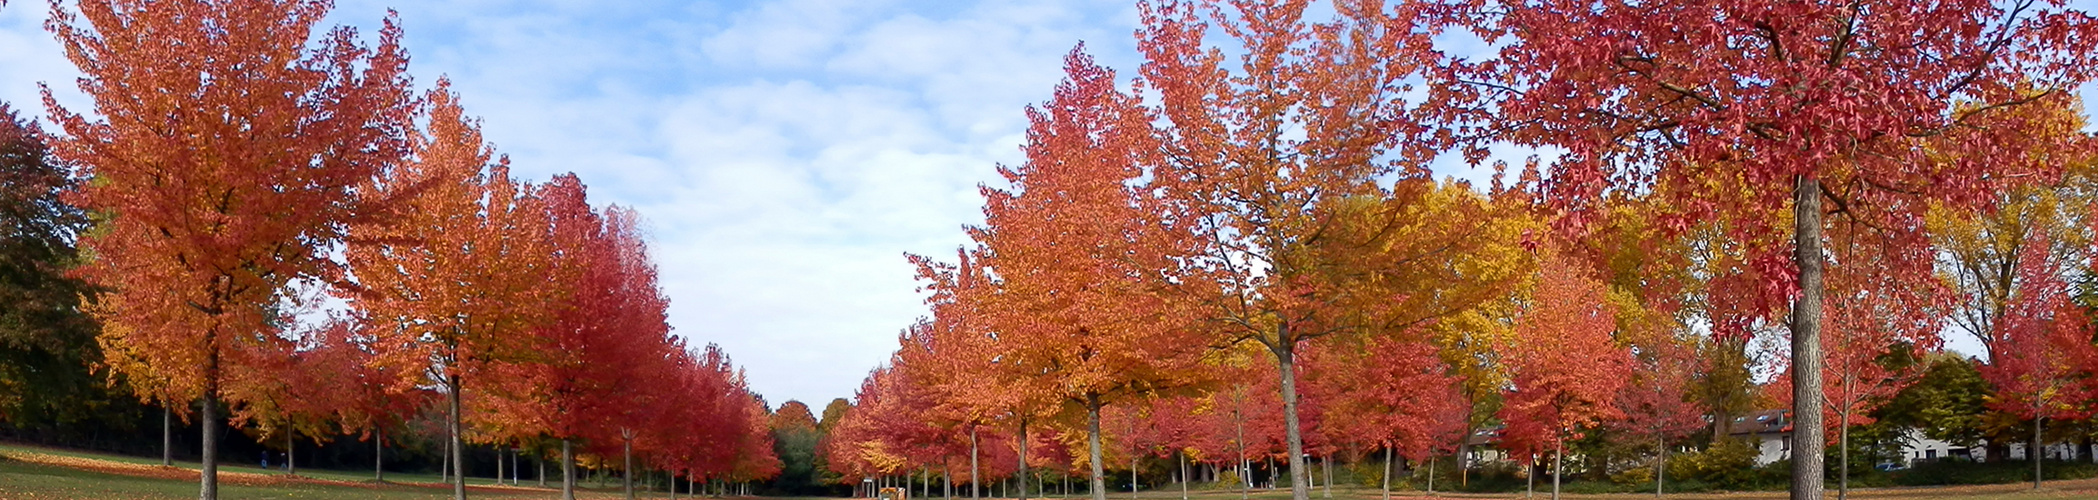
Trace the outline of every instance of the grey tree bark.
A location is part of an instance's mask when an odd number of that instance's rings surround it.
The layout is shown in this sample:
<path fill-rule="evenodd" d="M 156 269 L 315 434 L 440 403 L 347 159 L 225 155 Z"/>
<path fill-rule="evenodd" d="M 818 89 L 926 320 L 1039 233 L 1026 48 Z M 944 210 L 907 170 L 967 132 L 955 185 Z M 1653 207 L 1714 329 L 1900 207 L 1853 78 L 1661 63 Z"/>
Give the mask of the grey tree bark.
<path fill-rule="evenodd" d="M 200 473 L 200 500 L 216 500 L 218 491 L 217 470 L 217 449 L 218 445 L 216 380 L 209 381 L 201 412 L 202 442 Z"/>
<path fill-rule="evenodd" d="M 561 458 L 562 482 L 562 492 L 561 499 L 566 500 L 576 500 L 575 489 L 576 484 L 575 477 L 574 461 L 572 451 L 572 439 L 562 439 Z"/>
<path fill-rule="evenodd" d="M 1107 500 L 1105 489 L 1103 459 L 1100 424 L 1100 404 L 1097 395 L 1088 394 L 1086 399 L 1087 415 L 1090 476 L 1090 482 L 1093 500 Z"/>
<path fill-rule="evenodd" d="M 1280 328 L 1279 340 L 1272 350 L 1278 358 L 1281 397 L 1284 407 L 1285 434 L 1289 456 L 1288 464 L 1291 483 L 1292 500 L 1309 500 L 1310 494 L 1308 487 L 1303 444 L 1298 411 L 1299 404 L 1294 373 L 1294 342 L 1288 332 L 1288 326 L 1285 322 Z"/>
<path fill-rule="evenodd" d="M 171 409 L 164 406 L 163 411 L 163 467 L 172 467 L 172 448 L 173 444 L 172 431 L 172 413 Z"/>
<path fill-rule="evenodd" d="M 1392 472 L 1393 451 L 1392 447 L 1387 446 L 1386 451 L 1381 486 L 1383 500 L 1390 500 L 1391 496 L 1390 491 L 1390 480 Z"/>
<path fill-rule="evenodd" d="M 1824 289 L 1824 273 L 1822 191 L 1817 179 L 1801 176 L 1797 181 L 1794 204 L 1795 228 L 1795 263 L 1798 269 L 1799 292 L 1793 308 L 1791 322 L 1794 427 L 1791 500 L 1821 500 L 1823 495 L 1824 463 L 1824 424 L 1821 413 L 1823 402 L 1823 359 L 1820 342 Z"/>
<path fill-rule="evenodd" d="M 453 475 L 452 486 L 455 500 L 466 500 L 466 495 L 464 475 L 463 440 L 462 398 L 460 392 L 461 378 L 456 371 L 456 367 L 447 367 L 448 391 L 447 399 L 450 410 L 447 424 L 449 436 L 448 440 L 452 454 L 450 458 Z"/>
<path fill-rule="evenodd" d="M 970 483 L 971 498 L 976 499 L 981 498 L 981 494 L 979 470 L 979 446 L 976 426 L 972 425 L 970 431 Z"/>

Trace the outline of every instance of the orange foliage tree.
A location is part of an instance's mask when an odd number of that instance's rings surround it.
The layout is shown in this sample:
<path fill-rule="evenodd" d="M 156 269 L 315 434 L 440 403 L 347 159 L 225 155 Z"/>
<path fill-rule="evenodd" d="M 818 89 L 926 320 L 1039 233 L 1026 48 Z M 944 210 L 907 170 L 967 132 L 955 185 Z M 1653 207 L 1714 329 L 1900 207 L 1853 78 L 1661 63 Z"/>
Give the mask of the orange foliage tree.
<path fill-rule="evenodd" d="M 282 353 L 285 342 L 269 325 L 293 280 L 331 274 L 327 251 L 359 209 L 354 187 L 403 156 L 413 110 L 400 32 L 389 17 L 375 47 L 365 46 L 351 27 L 313 33 L 332 5 L 325 1 L 86 0 L 71 11 L 55 3 L 49 23 L 70 61 L 82 72 L 79 88 L 92 102 L 92 118 L 60 106 L 48 88 L 43 92 L 47 110 L 65 133 L 51 144 L 56 157 L 79 166 L 89 179 L 70 201 L 103 215 L 81 243 L 90 260 L 81 273 L 110 292 L 91 311 L 107 325 L 101 338 L 108 365 L 147 398 L 176 409 L 201 398 L 203 439 L 200 498 L 217 497 L 218 421 L 229 368 L 254 365 Z"/>
<path fill-rule="evenodd" d="M 531 185 L 521 185 L 509 176 L 506 159 L 494 160 L 493 150 L 483 143 L 477 121 L 467 118 L 445 80 L 428 94 L 429 132 L 413 134 L 413 158 L 373 178 L 363 192 L 372 198 L 398 200 L 390 209 L 350 228 L 346 256 L 353 277 L 348 300 L 368 320 L 377 348 L 403 387 L 435 382 L 446 399 L 452 470 L 464 470 L 463 438 L 466 389 L 470 378 L 494 374 L 494 367 L 542 352 L 529 331 L 548 320 L 566 291 L 545 283 L 567 283 L 573 268 L 556 261 L 548 210 Z M 464 498 L 464 482 L 454 481 L 454 497 Z"/>
<path fill-rule="evenodd" d="M 1553 497 L 1558 498 L 1565 440 L 1578 438 L 1584 429 L 1623 416 L 1615 398 L 1630 374 L 1630 352 L 1619 347 L 1612 335 L 1617 329 L 1615 309 L 1607 300 L 1603 285 L 1585 269 L 1571 264 L 1547 247 L 1541 263 L 1536 289 L 1530 305 L 1517 321 L 1517 340 L 1505 353 L 1513 387 L 1498 415 L 1506 425 L 1501 435 L 1503 446 L 1527 462 L 1547 449 L 1554 451 Z"/>
<path fill-rule="evenodd" d="M 1189 253 L 1184 239 L 1161 215 L 1167 210 L 1160 199 L 1135 183 L 1159 162 L 1151 118 L 1131 95 L 1119 91 L 1114 72 L 1096 65 L 1080 46 L 1065 57 L 1065 78 L 1047 104 L 1027 109 L 1030 124 L 1024 164 L 999 169 L 1012 189 L 984 188 L 986 224 L 969 231 L 982 248 L 980 264 L 989 270 L 991 285 L 960 297 L 974 303 L 986 330 L 998 332 L 994 357 L 1009 383 L 1005 390 L 1037 394 L 1083 416 L 1088 442 L 1094 500 L 1106 499 L 1100 421 L 1102 408 L 1119 400 L 1136 401 L 1153 393 L 1193 384 L 1203 373 L 1199 364 L 1209 347 L 1168 289 L 1177 256 Z M 1017 415 L 1023 456 L 1030 415 Z M 1021 479 L 1028 477 L 1022 460 Z"/>

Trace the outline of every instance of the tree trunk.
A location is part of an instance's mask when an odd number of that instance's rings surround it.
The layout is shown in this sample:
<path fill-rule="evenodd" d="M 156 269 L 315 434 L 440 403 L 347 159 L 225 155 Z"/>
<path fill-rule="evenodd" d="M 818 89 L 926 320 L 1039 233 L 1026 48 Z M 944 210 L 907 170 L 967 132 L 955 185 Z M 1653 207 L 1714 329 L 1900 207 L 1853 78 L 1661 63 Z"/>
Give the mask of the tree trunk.
<path fill-rule="evenodd" d="M 1825 259 L 1823 252 L 1822 191 L 1817 179 L 1801 175 L 1797 181 L 1795 192 L 1795 261 L 1798 271 L 1799 290 L 1792 313 L 1792 350 L 1794 451 L 1792 461 L 1791 500 L 1818 500 L 1822 499 L 1824 474 L 1823 455 L 1824 424 L 1820 410 L 1823 404 L 1822 355 L 1820 341 L 1824 289 L 1823 274 Z"/>
<path fill-rule="evenodd" d="M 1428 455 L 1428 467 L 1426 485 L 1427 494 L 1431 496 L 1435 495 L 1434 482 L 1436 475 L 1436 470 L 1437 462 L 1432 451 Z"/>
<path fill-rule="evenodd" d="M 462 413 L 461 378 L 454 367 L 447 367 L 449 385 L 448 400 L 450 411 L 448 418 L 449 441 L 452 448 L 453 491 L 455 500 L 464 500 L 466 496 L 464 474 Z"/>
<path fill-rule="evenodd" d="M 633 464 L 632 447 L 631 449 L 632 434 L 628 431 L 622 429 L 623 438 L 623 453 L 624 459 L 622 471 L 622 481 L 625 500 L 634 500 L 633 480 L 632 479 Z"/>
<path fill-rule="evenodd" d="M 1333 471 L 1330 454 L 1320 458 L 1321 469 L 1325 476 L 1323 490 L 1323 496 L 1326 498 L 1332 498 Z"/>
<path fill-rule="evenodd" d="M 1839 427 L 1839 489 L 1838 500 L 1847 500 L 1850 473 L 1849 458 L 1849 450 L 1850 444 L 1848 440 L 1849 430 L 1850 410 L 1846 409 L 1841 415 L 1843 421 L 1836 423 Z"/>
<path fill-rule="evenodd" d="M 163 467 L 172 467 L 172 448 L 173 444 L 172 431 L 172 410 L 163 404 Z"/>
<path fill-rule="evenodd" d="M 374 433 L 375 455 L 375 482 L 384 483 L 383 468 L 384 435 L 382 429 L 375 429 Z"/>
<path fill-rule="evenodd" d="M 1655 495 L 1657 499 L 1663 497 L 1663 486 L 1665 482 L 1665 470 L 1667 463 L 1668 448 L 1665 436 L 1657 436 L 1658 449 L 1657 460 L 1658 462 L 1655 469 L 1656 485 Z"/>
<path fill-rule="evenodd" d="M 1289 334 L 1287 322 L 1278 327 L 1277 343 L 1272 350 L 1277 355 L 1281 397 L 1284 407 L 1284 419 L 1292 500 L 1309 500 L 1310 496 L 1307 482 L 1308 472 L 1305 468 L 1303 443 L 1298 412 L 1299 405 L 1294 372 L 1294 338 Z"/>
<path fill-rule="evenodd" d="M 1393 448 L 1387 445 L 1386 450 L 1381 487 L 1383 500 L 1390 500 L 1391 496 L 1390 491 L 1390 480 L 1392 472 Z"/>
<path fill-rule="evenodd" d="M 288 423 L 286 429 L 286 436 L 287 450 L 285 458 L 285 464 L 288 476 L 296 476 L 295 457 L 295 432 Z"/>
<path fill-rule="evenodd" d="M 1107 496 L 1105 491 L 1103 459 L 1100 424 L 1101 405 L 1098 396 L 1089 393 L 1086 397 L 1088 443 L 1089 451 L 1090 482 L 1093 500 L 1106 500 Z"/>
<path fill-rule="evenodd" d="M 1245 455 L 1245 447 L 1242 415 L 1238 408 L 1234 408 L 1235 443 L 1238 449 L 1238 462 L 1241 481 L 1241 500 L 1249 500 L 1252 483 L 1250 464 Z"/>
<path fill-rule="evenodd" d="M 1132 453 L 1131 460 L 1131 480 L 1132 492 L 1131 499 L 1134 500 L 1137 498 L 1138 490 L 1138 482 L 1137 459 L 1133 451 Z"/>
<path fill-rule="evenodd" d="M 495 484 L 499 486 L 503 484 L 506 456 L 507 450 L 502 447 L 498 446 L 497 449 L 498 454 L 496 462 L 497 467 Z"/>
<path fill-rule="evenodd" d="M 980 480 L 979 471 L 979 446 L 976 426 L 972 425 L 970 431 L 970 484 L 971 498 L 975 499 L 981 498 Z"/>
<path fill-rule="evenodd" d="M 201 412 L 202 442 L 200 473 L 200 500 L 216 500 L 218 491 L 217 470 L 218 447 L 216 377 L 210 377 L 202 406 Z"/>
<path fill-rule="evenodd" d="M 572 452 L 572 440 L 564 438 L 561 442 L 561 469 L 563 474 L 562 483 L 562 500 L 576 500 L 574 489 L 576 485 L 574 463 Z"/>
<path fill-rule="evenodd" d="M 1177 450 L 1176 453 L 1180 462 L 1181 478 L 1182 500 L 1189 500 L 1189 494 L 1188 489 L 1191 478 L 1189 476 L 1190 471 L 1187 464 L 1185 450 Z"/>
<path fill-rule="evenodd" d="M 1534 453 L 1530 456 L 1531 460 L 1525 467 L 1526 485 L 1526 493 L 1525 498 L 1534 498 L 1534 492 L 1535 476 L 1540 469 L 1537 463 L 1537 457 Z"/>
<path fill-rule="evenodd" d="M 1459 437 L 1455 456 L 1455 464 L 1459 469 L 1460 488 L 1468 486 L 1469 455 L 1470 449 L 1470 438 L 1474 432 L 1474 422 L 1471 416 L 1475 404 L 1472 395 L 1472 389 L 1468 388 L 1464 392 L 1465 396 L 1463 422 L 1463 433 Z M 1430 456 L 1434 455 L 1431 450 Z"/>
<path fill-rule="evenodd" d="M 1554 461 L 1552 473 L 1553 479 L 1551 500 L 1559 500 L 1561 491 L 1561 478 L 1564 472 L 1563 467 L 1563 437 L 1555 440 L 1555 446 Z"/>
<path fill-rule="evenodd" d="M 539 455 L 544 451 L 537 449 L 537 445 L 535 445 L 535 454 L 534 461 L 537 467 L 535 478 L 537 482 L 537 486 L 542 488 L 546 486 L 545 461 L 543 455 Z"/>
<path fill-rule="evenodd" d="M 1018 484 L 1018 498 L 1024 500 L 1028 499 L 1027 480 L 1029 476 L 1029 466 L 1028 462 L 1029 452 L 1029 440 L 1027 430 L 1028 418 L 1019 418 L 1018 427 L 1019 448 L 1018 469 L 1019 473 L 1016 477 Z"/>
<path fill-rule="evenodd" d="M 2035 425 L 2032 443 L 2028 451 L 2028 459 L 2032 462 L 2034 474 L 2033 489 L 2037 490 L 2041 488 L 2043 479 L 2042 470 L 2042 435 L 2044 416 L 2036 412 Z"/>

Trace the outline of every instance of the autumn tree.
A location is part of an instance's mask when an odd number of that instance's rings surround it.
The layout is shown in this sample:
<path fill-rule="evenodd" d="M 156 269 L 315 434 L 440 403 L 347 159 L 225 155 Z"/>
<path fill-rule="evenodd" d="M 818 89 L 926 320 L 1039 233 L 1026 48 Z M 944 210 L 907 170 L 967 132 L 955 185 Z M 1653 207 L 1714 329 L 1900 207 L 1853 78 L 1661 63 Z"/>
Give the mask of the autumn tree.
<path fill-rule="evenodd" d="M 478 121 L 468 118 L 444 79 L 427 96 L 428 131 L 412 134 L 412 159 L 371 178 L 363 193 L 374 199 L 399 200 L 388 210 L 350 228 L 346 256 L 354 281 L 345 285 L 350 303 L 370 324 L 377 347 L 405 386 L 434 383 L 446 399 L 451 470 L 464 470 L 463 438 L 466 389 L 469 379 L 493 372 L 491 368 L 541 351 L 528 332 L 546 321 L 560 303 L 562 289 L 544 286 L 546 282 L 566 283 L 573 268 L 556 262 L 549 212 L 533 186 L 512 180 L 505 159 L 497 160 L 480 135 Z M 463 481 L 454 481 L 454 498 L 465 497 Z"/>
<path fill-rule="evenodd" d="M 1474 162 L 1483 158 L 1487 140 L 1562 149 L 1550 166 L 1551 203 L 1574 214 L 1561 226 L 1576 230 L 1603 200 L 1602 194 L 1621 189 L 1666 192 L 1681 222 L 1746 215 L 1730 233 L 1751 244 L 1749 262 L 1764 272 L 1759 294 L 1772 303 L 1790 300 L 1797 435 L 1822 435 L 1821 329 L 1824 305 L 1824 218 L 1832 214 L 1892 228 L 1934 203 L 1986 208 L 1989 194 L 2055 176 L 2065 151 L 2077 148 L 2060 134 L 2043 133 L 2055 125 L 2017 108 L 2062 106 L 2098 66 L 2088 47 L 2098 33 L 2098 22 L 2060 2 L 2008 1 L 1947 4 L 1900 2 L 1677 1 L 1616 4 L 1564 1 L 1507 4 L 1459 0 L 1440 3 L 1459 13 L 1452 19 L 1489 43 L 1490 57 L 1453 59 L 1436 84 L 1442 117 L 1452 117 L 1451 137 L 1481 139 L 1467 148 Z M 1821 441 L 1808 439 L 1795 446 L 1792 493 L 1796 499 L 1820 498 L 1823 474 Z M 1739 178 L 1743 190 L 1710 181 Z M 1789 221 L 1758 215 L 1790 211 Z"/>
<path fill-rule="evenodd" d="M 1426 462 L 1441 452 L 1450 451 L 1463 436 L 1465 421 L 1459 378 L 1440 356 L 1440 349 L 1424 331 L 1403 337 L 1395 335 L 1368 338 L 1361 343 L 1314 347 L 1319 373 L 1308 381 L 1312 387 L 1325 386 L 1334 399 L 1324 421 L 1329 433 L 1362 440 L 1384 451 L 1384 468 L 1381 488 L 1388 499 L 1394 458 Z"/>
<path fill-rule="evenodd" d="M 94 257 L 81 271 L 90 282 L 113 292 L 92 308 L 106 326 L 101 341 L 109 367 L 127 378 L 142 396 L 175 408 L 202 399 L 203 457 L 200 498 L 216 498 L 219 406 L 223 401 L 227 369 L 260 361 L 282 342 L 269 325 L 291 282 L 332 272 L 328 251 L 360 208 L 355 187 L 404 156 L 413 108 L 399 30 L 389 17 L 374 48 L 363 44 L 352 27 L 313 32 L 331 6 L 326 1 L 173 1 L 89 0 L 70 10 L 55 4 L 48 25 L 82 76 L 78 85 L 93 105 L 86 115 L 61 106 L 48 88 L 43 92 L 47 110 L 64 133 L 51 144 L 57 158 L 78 166 L 89 180 L 71 200 L 100 215 L 98 228 L 82 241 L 82 249 Z"/>
<path fill-rule="evenodd" d="M 991 284 L 961 298 L 976 302 L 986 329 L 998 333 L 994 356 L 1013 384 L 1005 390 L 1037 392 L 1084 415 L 1094 500 L 1106 499 L 1100 421 L 1103 407 L 1191 384 L 1203 373 L 1198 364 L 1208 349 L 1198 330 L 1185 323 L 1180 301 L 1167 291 L 1176 256 L 1189 253 L 1179 227 L 1160 217 L 1169 210 L 1153 192 L 1137 183 L 1159 163 L 1151 117 L 1132 95 L 1120 91 L 1114 72 L 1096 65 L 1080 46 L 1065 57 L 1065 78 L 1047 104 L 1030 108 L 1026 162 L 1000 169 L 1011 189 L 984 188 L 986 224 L 969 231 L 982 248 L 981 264 L 991 273 Z M 1019 415 L 1020 443 L 1025 447 L 1028 415 Z"/>
<path fill-rule="evenodd" d="M 2045 444 L 2041 434 L 2046 420 L 2084 416 L 2094 395 L 2092 382 L 2094 366 L 2098 366 L 2098 348 L 2092 345 L 2091 321 L 2083 310 L 2071 304 L 2066 283 L 2045 264 L 2049 251 L 2044 234 L 2030 235 L 2038 244 L 2025 246 L 2020 258 L 2021 286 L 2016 300 L 2005 309 L 1989 352 L 1990 362 L 1979 371 L 1995 390 L 1988 405 L 1993 409 L 2033 420 L 2033 434 L 2025 456 L 2034 466 L 2033 488 L 2041 488 L 2041 459 Z"/>
<path fill-rule="evenodd" d="M 1553 452 L 1553 498 L 1558 498 L 1566 440 L 1579 437 L 1584 429 L 1623 416 L 1615 402 L 1630 373 L 1630 358 L 1611 335 L 1617 330 L 1615 309 L 1608 301 L 1603 287 L 1587 270 L 1569 264 L 1550 249 L 1545 249 L 1533 298 L 1517 324 L 1518 342 L 1506 347 L 1513 388 L 1499 414 L 1505 425 L 1501 435 L 1505 447 L 1519 456 Z"/>
<path fill-rule="evenodd" d="M 1359 333 L 1366 326 L 1349 315 L 1359 309 L 1333 306 L 1393 297 L 1426 300 L 1436 297 L 1440 283 L 1414 283 L 1410 293 L 1340 284 L 1318 248 L 1337 218 L 1329 216 L 1343 200 L 1367 200 L 1386 209 L 1410 207 L 1425 190 L 1388 187 L 1429 178 L 1426 142 L 1408 140 L 1417 132 L 1408 85 L 1434 62 L 1430 33 L 1423 29 L 1423 4 L 1357 0 L 1330 2 L 1332 17 L 1320 23 L 1305 18 L 1311 1 L 1176 1 L 1141 2 L 1138 41 L 1145 87 L 1161 97 L 1155 112 L 1162 120 L 1164 161 L 1151 186 L 1167 194 L 1200 243 L 1186 256 L 1182 279 L 1223 343 L 1246 342 L 1264 346 L 1276 363 L 1293 499 L 1308 500 L 1294 363 L 1299 346 L 1316 338 Z M 1386 327 L 1454 313 L 1463 307 L 1414 307 L 1402 303 L 1389 309 L 1415 312 L 1413 319 L 1386 319 L 1373 326 Z M 1438 261 L 1391 260 L 1397 266 Z"/>

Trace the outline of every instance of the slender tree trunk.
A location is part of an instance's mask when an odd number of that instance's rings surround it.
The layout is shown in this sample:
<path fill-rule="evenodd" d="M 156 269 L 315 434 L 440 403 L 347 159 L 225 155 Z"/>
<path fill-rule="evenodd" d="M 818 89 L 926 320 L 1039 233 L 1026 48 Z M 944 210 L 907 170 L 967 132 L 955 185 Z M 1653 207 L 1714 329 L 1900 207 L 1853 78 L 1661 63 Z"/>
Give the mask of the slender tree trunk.
<path fill-rule="evenodd" d="M 163 403 L 163 467 L 172 467 L 172 448 L 173 444 L 172 419 L 172 410 L 166 406 L 168 403 Z"/>
<path fill-rule="evenodd" d="M 287 450 L 285 458 L 285 464 L 288 476 L 296 476 L 295 457 L 295 432 L 288 423 L 286 429 L 286 438 Z"/>
<path fill-rule="evenodd" d="M 1107 500 L 1105 489 L 1102 445 L 1101 440 L 1100 420 L 1101 406 L 1098 396 L 1089 393 L 1086 397 L 1088 444 L 1089 450 L 1090 481 L 1093 500 Z"/>
<path fill-rule="evenodd" d="M 631 448 L 632 435 L 630 431 L 622 429 L 623 439 L 623 450 L 624 462 L 622 472 L 622 481 L 624 493 L 626 500 L 634 500 L 634 494 L 632 477 L 633 465 L 632 446 Z"/>
<path fill-rule="evenodd" d="M 384 483 L 383 468 L 384 435 L 382 429 L 375 429 L 374 433 L 375 455 L 375 482 Z"/>
<path fill-rule="evenodd" d="M 1016 477 L 1018 484 L 1018 498 L 1024 500 L 1028 499 L 1027 480 L 1029 476 L 1029 466 L 1028 462 L 1029 452 L 1029 441 L 1027 429 L 1029 421 L 1024 417 L 1019 419 L 1018 426 L 1019 448 L 1018 469 L 1019 473 Z"/>
<path fill-rule="evenodd" d="M 1665 482 L 1665 470 L 1667 463 L 1668 448 L 1665 436 L 1657 436 L 1657 443 L 1659 443 L 1657 457 L 1658 462 L 1655 469 L 1656 485 L 1655 495 L 1657 499 L 1662 497 L 1663 493 L 1663 485 Z"/>
<path fill-rule="evenodd" d="M 1188 500 L 1189 496 L 1189 483 L 1192 479 L 1189 475 L 1190 471 L 1187 464 L 1185 450 L 1177 450 L 1176 453 L 1180 462 L 1181 478 L 1182 500 Z"/>
<path fill-rule="evenodd" d="M 1471 416 L 1475 403 L 1475 399 L 1472 394 L 1473 390 L 1468 387 L 1462 392 L 1465 396 L 1463 422 L 1463 434 L 1459 436 L 1459 440 L 1455 456 L 1455 465 L 1459 468 L 1460 488 L 1468 486 L 1470 439 L 1474 432 L 1474 423 Z M 1429 455 L 1433 457 L 1432 448 Z"/>
<path fill-rule="evenodd" d="M 1309 500 L 1310 496 L 1307 482 L 1308 472 L 1305 468 L 1303 443 L 1298 412 L 1299 404 L 1294 371 L 1294 356 L 1295 342 L 1288 329 L 1289 325 L 1285 322 L 1278 327 L 1277 342 L 1272 350 L 1277 355 L 1281 397 L 1284 407 L 1284 419 L 1292 500 Z"/>
<path fill-rule="evenodd" d="M 1795 196 L 1795 261 L 1800 289 L 1791 313 L 1794 435 L 1791 500 L 1818 500 L 1822 498 L 1824 473 L 1823 450 L 1824 423 L 1820 411 L 1823 405 L 1822 356 L 1820 341 L 1824 289 L 1823 274 L 1825 259 L 1823 252 L 1822 191 L 1817 179 L 1801 175 L 1797 181 Z"/>
<path fill-rule="evenodd" d="M 535 451 L 534 461 L 537 467 L 535 478 L 537 482 L 537 486 L 542 488 L 546 486 L 545 460 L 544 461 L 543 450 L 538 450 L 538 446 L 535 444 Z"/>
<path fill-rule="evenodd" d="M 1552 473 L 1553 484 L 1552 485 L 1552 500 L 1559 500 L 1561 491 L 1561 479 L 1563 475 L 1563 437 L 1555 440 L 1555 446 L 1554 461 Z"/>
<path fill-rule="evenodd" d="M 981 498 L 981 494 L 979 468 L 979 447 L 978 436 L 976 427 L 973 424 L 970 429 L 970 484 L 971 498 L 976 499 Z"/>
<path fill-rule="evenodd" d="M 1526 493 L 1525 498 L 1534 498 L 1534 494 L 1535 476 L 1541 468 L 1537 463 L 1537 457 L 1534 453 L 1530 456 L 1531 460 L 1525 467 L 1526 485 Z"/>
<path fill-rule="evenodd" d="M 2041 488 L 2043 479 L 2042 470 L 2042 435 L 2044 416 L 2036 411 L 2035 425 L 2032 444 L 2028 451 L 2028 457 L 2033 465 L 2034 474 L 2033 489 L 2037 490 Z"/>
<path fill-rule="evenodd" d="M 1321 469 L 1324 474 L 1323 496 L 1326 498 L 1332 498 L 1333 471 L 1330 454 L 1320 458 Z"/>
<path fill-rule="evenodd" d="M 1436 478 L 1436 474 L 1437 462 L 1434 455 L 1431 451 L 1428 455 L 1428 471 L 1426 483 L 1427 494 L 1431 496 L 1435 496 L 1434 482 Z"/>
<path fill-rule="evenodd" d="M 572 443 L 570 439 L 564 438 L 561 442 L 561 452 L 562 488 L 562 500 L 576 500 L 574 489 L 576 485 L 574 463 L 572 452 Z"/>
<path fill-rule="evenodd" d="M 503 484 L 506 456 L 507 450 L 502 447 L 498 446 L 497 449 L 498 454 L 496 462 L 497 467 L 495 484 L 499 486 Z"/>
<path fill-rule="evenodd" d="M 207 382 L 208 386 L 201 409 L 202 445 L 200 472 L 200 500 L 216 500 L 218 492 L 217 469 L 218 425 L 216 385 L 215 377 L 210 377 L 215 380 Z"/>
<path fill-rule="evenodd" d="M 1390 481 L 1392 473 L 1392 465 L 1394 452 L 1392 447 L 1387 446 L 1386 450 L 1381 487 L 1383 500 L 1390 500 L 1391 496 Z"/>
<path fill-rule="evenodd" d="M 1242 415 L 1237 407 L 1233 409 L 1233 418 L 1235 429 L 1235 443 L 1238 449 L 1238 462 L 1241 481 L 1241 500 L 1248 500 L 1252 483 L 1250 464 L 1245 455 L 1245 447 Z"/>
<path fill-rule="evenodd" d="M 1848 423 L 1850 419 L 1850 411 L 1847 407 L 1841 414 L 1842 421 L 1835 424 L 1839 426 L 1839 489 L 1838 500 L 1847 500 L 1850 479 L 1849 454 L 1850 444 L 1848 438 L 1850 430 Z"/>
<path fill-rule="evenodd" d="M 457 367 L 448 367 L 449 391 L 447 396 L 450 412 L 448 417 L 449 439 L 452 449 L 453 490 L 455 500 L 464 500 L 466 496 L 464 474 L 462 413 L 461 378 L 456 371 Z"/>
<path fill-rule="evenodd" d="M 1137 498 L 1138 490 L 1138 482 L 1137 459 L 1132 451 L 1131 464 L 1131 480 L 1132 492 L 1131 499 L 1134 500 Z"/>

